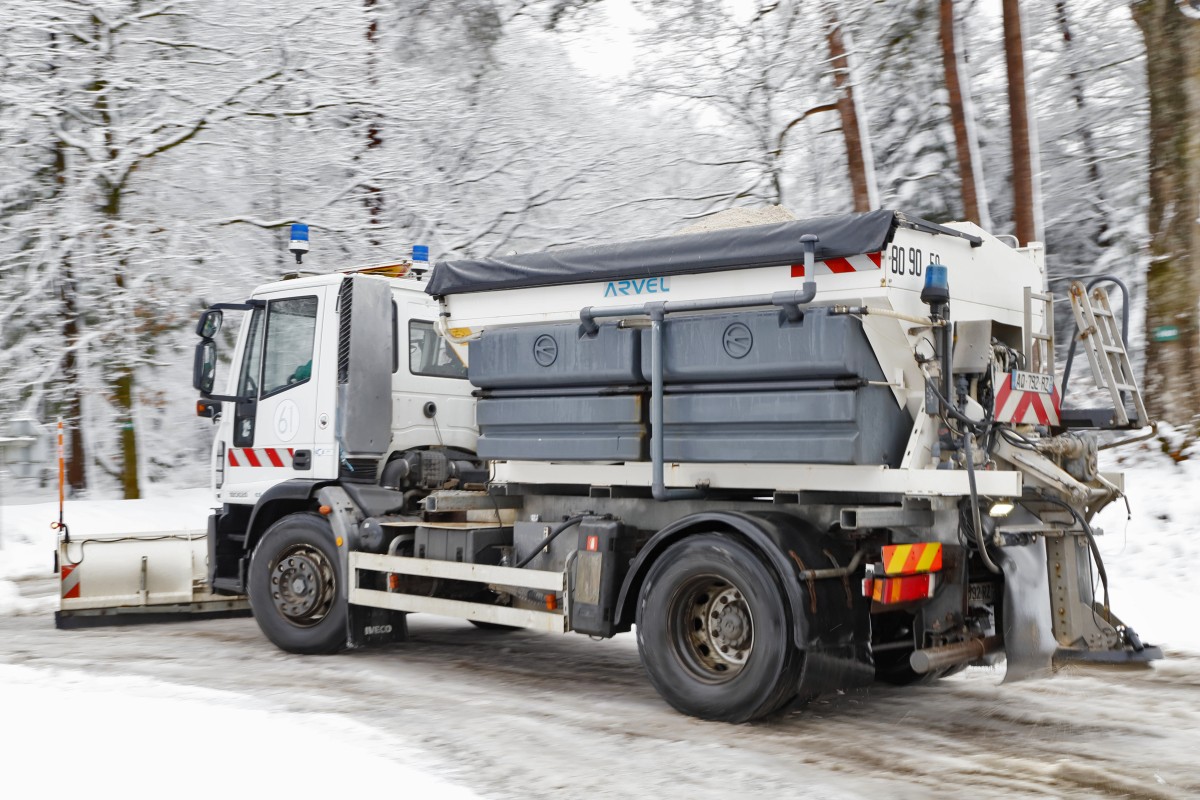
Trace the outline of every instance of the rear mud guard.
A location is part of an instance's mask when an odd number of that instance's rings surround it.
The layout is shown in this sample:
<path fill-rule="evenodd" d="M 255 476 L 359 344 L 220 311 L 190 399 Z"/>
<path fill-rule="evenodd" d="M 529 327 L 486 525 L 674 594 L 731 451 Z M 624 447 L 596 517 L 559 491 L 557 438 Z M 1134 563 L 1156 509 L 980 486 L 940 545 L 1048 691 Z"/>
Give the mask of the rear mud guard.
<path fill-rule="evenodd" d="M 1009 546 L 1000 550 L 998 560 L 1005 576 L 1003 613 L 1004 619 L 1003 632 L 1007 662 L 1005 683 L 1050 675 L 1053 670 L 1053 658 L 1057 649 L 1052 627 L 1052 615 L 1045 543 L 1039 539 L 1033 543 L 1023 546 Z"/>

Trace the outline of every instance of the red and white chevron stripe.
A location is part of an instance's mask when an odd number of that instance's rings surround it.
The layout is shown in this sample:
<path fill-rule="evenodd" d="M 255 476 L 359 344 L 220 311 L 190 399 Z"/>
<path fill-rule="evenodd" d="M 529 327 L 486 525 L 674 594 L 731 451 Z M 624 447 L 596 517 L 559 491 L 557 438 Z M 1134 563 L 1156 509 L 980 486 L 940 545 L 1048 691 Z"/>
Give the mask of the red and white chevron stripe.
<path fill-rule="evenodd" d="M 61 599 L 76 599 L 81 597 L 81 591 L 80 576 L 76 571 L 78 564 L 63 563 L 60 568 L 61 594 Z"/>
<path fill-rule="evenodd" d="M 851 256 L 844 258 L 835 258 L 817 262 L 814 267 L 814 275 L 831 274 L 840 274 L 881 269 L 882 254 L 878 252 Z M 806 277 L 804 264 L 792 264 L 791 269 L 791 277 Z"/>
<path fill-rule="evenodd" d="M 996 421 L 1017 424 L 1059 425 L 1062 404 L 1056 387 L 1048 395 L 1033 391 L 1014 389 L 1012 375 L 1006 375 L 999 383 L 996 390 L 994 406 L 994 417 Z"/>
<path fill-rule="evenodd" d="M 294 454 L 294 450 L 290 448 L 231 448 L 227 450 L 228 463 L 229 467 L 248 467 L 252 468 L 267 467 L 281 468 L 290 465 L 290 461 Z"/>

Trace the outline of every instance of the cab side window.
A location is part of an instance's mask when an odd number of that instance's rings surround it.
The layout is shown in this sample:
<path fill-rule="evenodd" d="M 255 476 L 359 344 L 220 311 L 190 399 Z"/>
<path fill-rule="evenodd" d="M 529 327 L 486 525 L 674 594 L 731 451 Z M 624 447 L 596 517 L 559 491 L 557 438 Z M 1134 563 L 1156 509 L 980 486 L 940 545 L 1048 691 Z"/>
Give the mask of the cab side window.
<path fill-rule="evenodd" d="M 238 386 L 238 395 L 245 397 L 258 397 L 258 385 L 261 375 L 261 361 L 263 322 L 264 313 L 262 309 L 255 309 L 252 313 L 241 373 Z"/>
<path fill-rule="evenodd" d="M 308 381 L 311 377 L 318 301 L 315 295 L 275 300 L 268 303 L 262 373 L 261 397 L 264 397 Z"/>
<path fill-rule="evenodd" d="M 425 376 L 454 378 L 467 379 L 467 369 L 456 353 L 437 332 L 432 322 L 417 320 L 410 320 L 409 329 L 409 366 L 411 374 Z"/>

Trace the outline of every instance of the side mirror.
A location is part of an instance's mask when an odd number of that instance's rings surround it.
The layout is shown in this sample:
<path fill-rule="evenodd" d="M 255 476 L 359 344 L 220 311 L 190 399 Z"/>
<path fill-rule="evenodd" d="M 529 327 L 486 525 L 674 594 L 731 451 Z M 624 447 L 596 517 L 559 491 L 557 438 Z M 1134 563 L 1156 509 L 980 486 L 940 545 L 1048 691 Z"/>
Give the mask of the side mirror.
<path fill-rule="evenodd" d="M 221 310 L 217 309 L 209 309 L 202 313 L 198 322 L 196 330 L 197 335 L 206 339 L 211 339 L 220 331 L 223 320 L 223 314 Z"/>
<path fill-rule="evenodd" d="M 215 342 L 209 338 L 204 338 L 196 345 L 193 366 L 193 387 L 203 394 L 211 394 L 214 386 L 217 361 L 217 354 Z"/>
<path fill-rule="evenodd" d="M 220 414 L 220 402 L 205 399 L 201 399 L 196 401 L 196 414 L 200 417 L 216 420 Z"/>

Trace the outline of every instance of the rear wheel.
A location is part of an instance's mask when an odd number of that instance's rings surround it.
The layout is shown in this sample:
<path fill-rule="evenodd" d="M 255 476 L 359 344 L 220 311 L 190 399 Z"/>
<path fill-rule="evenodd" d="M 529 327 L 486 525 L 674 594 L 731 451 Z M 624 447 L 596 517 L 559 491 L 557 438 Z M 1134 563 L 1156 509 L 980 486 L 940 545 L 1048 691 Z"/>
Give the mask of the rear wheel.
<path fill-rule="evenodd" d="M 680 712 L 705 719 L 735 722 L 745 722 L 774 712 L 795 697 L 803 656 L 792 643 L 792 626 L 784 592 L 774 573 L 751 548 L 731 536 L 716 533 L 691 536 L 670 547 L 654 562 L 642 586 L 636 622 L 639 651 L 652 684 L 663 698 Z"/>
<path fill-rule="evenodd" d="M 285 651 L 302 654 L 332 653 L 345 648 L 347 633 L 347 605 L 341 594 L 338 576 L 337 553 L 329 523 L 324 517 L 309 512 L 286 516 L 269 528 L 256 548 L 250 564 L 249 595 L 254 616 L 264 634 L 275 644 Z"/>

